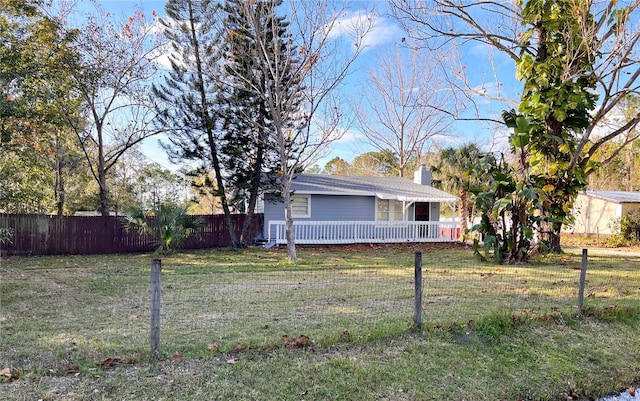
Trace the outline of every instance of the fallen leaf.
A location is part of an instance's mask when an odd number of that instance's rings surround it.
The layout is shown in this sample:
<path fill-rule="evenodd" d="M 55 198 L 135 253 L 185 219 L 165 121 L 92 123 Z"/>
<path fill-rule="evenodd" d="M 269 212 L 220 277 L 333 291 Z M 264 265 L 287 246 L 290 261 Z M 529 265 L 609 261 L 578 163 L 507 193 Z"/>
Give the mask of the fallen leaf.
<path fill-rule="evenodd" d="M 130 321 L 137 320 L 138 318 L 138 316 L 136 315 L 130 315 L 129 318 Z"/>
<path fill-rule="evenodd" d="M 6 323 L 7 319 L 6 317 L 0 317 L 0 324 Z"/>
<path fill-rule="evenodd" d="M 228 364 L 234 364 L 238 361 L 234 358 L 230 358 L 232 359 L 227 359 L 226 362 Z"/>
<path fill-rule="evenodd" d="M 237 353 L 243 351 L 247 349 L 247 345 L 235 344 L 232 348 L 231 353 Z"/>
<path fill-rule="evenodd" d="M 0 371 L 0 376 L 4 376 L 10 378 L 12 377 L 12 374 L 10 368 L 9 369 L 8 367 L 1 370 Z"/>
<path fill-rule="evenodd" d="M 120 363 L 120 359 L 118 358 L 108 358 L 104 360 L 97 364 L 98 367 L 104 367 L 102 368 L 111 367 L 115 364 Z"/>
<path fill-rule="evenodd" d="M 207 349 L 211 350 L 209 351 L 217 352 L 219 351 L 219 347 L 217 343 L 211 343 L 207 345 Z"/>
<path fill-rule="evenodd" d="M 78 366 L 72 365 L 74 366 L 70 366 L 65 370 L 66 374 L 75 374 L 80 372 L 80 368 Z"/>
<path fill-rule="evenodd" d="M 282 340 L 285 346 L 289 348 L 303 348 L 310 347 L 312 344 L 310 338 L 306 335 L 302 334 L 297 337 L 290 338 L 288 335 L 283 335 Z"/>
<path fill-rule="evenodd" d="M 174 362 L 178 362 L 182 361 L 183 358 L 182 355 L 177 352 L 171 357 L 171 361 Z"/>
<path fill-rule="evenodd" d="M 108 358 L 104 360 L 97 364 L 97 367 L 108 368 L 106 367 L 111 367 L 117 364 L 121 364 L 130 365 L 135 364 L 139 361 L 138 360 L 137 358 L 127 358 L 123 359 L 119 358 Z"/>

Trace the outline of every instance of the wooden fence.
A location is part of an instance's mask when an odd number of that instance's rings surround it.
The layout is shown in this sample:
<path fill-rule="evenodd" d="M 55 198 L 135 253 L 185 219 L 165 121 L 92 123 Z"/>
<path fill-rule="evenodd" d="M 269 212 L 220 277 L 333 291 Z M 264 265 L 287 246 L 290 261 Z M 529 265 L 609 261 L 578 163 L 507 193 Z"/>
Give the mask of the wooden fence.
<path fill-rule="evenodd" d="M 23 255 L 80 254 L 101 254 L 147 252 L 155 250 L 157 245 L 151 236 L 141 236 L 134 230 L 125 230 L 123 217 L 26 215 L 0 214 L 0 228 L 10 228 L 13 232 L 11 243 L 0 245 L 2 253 Z M 230 240 L 224 215 L 204 215 L 199 217 L 204 221 L 203 228 L 198 232 L 193 234 L 185 241 L 183 248 L 192 249 L 230 246 Z M 262 230 L 263 214 L 255 214 L 252 224 L 251 238 L 257 237 Z M 238 234 L 246 216 L 239 214 L 231 216 Z"/>

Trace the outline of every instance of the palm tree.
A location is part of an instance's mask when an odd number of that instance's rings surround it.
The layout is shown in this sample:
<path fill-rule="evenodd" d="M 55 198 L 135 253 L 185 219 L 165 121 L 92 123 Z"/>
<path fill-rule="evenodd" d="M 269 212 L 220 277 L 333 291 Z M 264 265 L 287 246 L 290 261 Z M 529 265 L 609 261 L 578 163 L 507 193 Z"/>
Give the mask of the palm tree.
<path fill-rule="evenodd" d="M 434 185 L 438 183 L 442 190 L 458 194 L 459 200 L 457 207 L 460 221 L 462 236 L 467 231 L 475 216 L 475 208 L 473 203 L 469 201 L 470 188 L 482 186 L 482 179 L 475 172 L 475 166 L 477 166 L 480 160 L 485 155 L 476 144 L 467 144 L 459 148 L 446 148 L 440 152 L 438 163 L 433 169 L 437 180 L 434 180 Z"/>
<path fill-rule="evenodd" d="M 125 225 L 127 229 L 134 229 L 138 231 L 140 235 L 150 235 L 154 236 L 156 241 L 159 245 L 155 252 L 162 255 L 171 253 L 180 248 L 184 242 L 194 231 L 198 230 L 202 227 L 203 223 L 200 219 L 195 216 L 188 214 L 188 205 L 171 202 L 163 202 L 155 206 L 153 210 L 149 212 L 138 206 L 132 208 L 126 213 L 125 220 Z"/>

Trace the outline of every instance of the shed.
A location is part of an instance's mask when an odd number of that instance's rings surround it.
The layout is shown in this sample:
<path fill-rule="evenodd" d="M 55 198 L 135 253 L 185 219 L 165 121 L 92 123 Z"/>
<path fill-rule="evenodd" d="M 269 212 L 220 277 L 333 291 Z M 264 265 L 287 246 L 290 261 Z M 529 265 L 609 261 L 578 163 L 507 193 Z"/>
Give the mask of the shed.
<path fill-rule="evenodd" d="M 631 212 L 640 210 L 640 192 L 616 191 L 586 190 L 578 195 L 574 204 L 573 211 L 575 222 L 572 227 L 568 227 L 568 231 L 577 234 L 613 234 L 612 223 L 626 214 Z"/>

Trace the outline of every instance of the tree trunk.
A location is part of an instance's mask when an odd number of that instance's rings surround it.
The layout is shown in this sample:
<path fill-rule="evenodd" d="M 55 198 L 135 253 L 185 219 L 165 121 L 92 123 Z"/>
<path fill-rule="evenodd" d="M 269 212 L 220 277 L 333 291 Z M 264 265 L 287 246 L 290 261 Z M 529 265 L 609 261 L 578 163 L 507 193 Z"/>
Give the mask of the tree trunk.
<path fill-rule="evenodd" d="M 543 242 L 546 249 L 540 249 L 541 252 L 555 253 L 557 254 L 562 252 L 560 243 L 561 237 L 561 233 L 562 223 L 542 222 L 541 224 L 541 239 Z"/>
<path fill-rule="evenodd" d="M 263 144 L 259 144 L 256 154 L 256 159 L 254 163 L 254 168 L 249 193 L 249 199 L 245 219 L 242 228 L 239 242 L 239 246 L 244 248 L 249 245 L 250 238 L 248 238 L 259 193 L 262 170 L 264 148 Z"/>
<path fill-rule="evenodd" d="M 97 125 L 98 143 L 98 166 L 97 164 L 98 172 L 99 195 L 100 199 L 100 212 L 102 216 L 109 216 L 109 205 L 107 184 L 105 164 L 104 147 L 102 131 L 100 125 Z"/>
<path fill-rule="evenodd" d="M 238 247 L 238 242 L 235 230 L 235 226 L 231 218 L 231 214 L 227 199 L 218 156 L 214 139 L 210 129 L 208 133 L 210 144 L 212 162 L 216 179 L 218 194 L 220 196 L 224 214 L 227 225 L 228 234 L 230 239 L 231 245 L 234 249 Z"/>
<path fill-rule="evenodd" d="M 460 227 L 460 235 L 462 240 L 464 241 L 466 237 L 467 233 L 468 226 L 468 215 L 469 217 L 468 208 L 468 198 L 467 191 L 463 189 L 460 194 L 460 199 L 459 203 L 460 211 L 459 209 Z"/>
<path fill-rule="evenodd" d="M 110 212 L 109 208 L 108 193 L 106 183 L 106 176 L 104 172 L 101 173 L 100 182 L 100 212 L 102 216 L 109 216 L 109 212 Z"/>
<path fill-rule="evenodd" d="M 56 165 L 55 176 L 55 196 L 57 212 L 57 216 L 62 216 L 64 212 L 65 192 L 65 188 L 63 174 L 63 164 L 61 158 L 61 153 L 60 138 L 56 138 L 56 148 L 55 161 Z"/>
<path fill-rule="evenodd" d="M 297 257 L 295 241 L 294 221 L 292 216 L 291 197 L 290 190 L 290 186 L 287 180 L 285 179 L 286 184 L 283 183 L 283 196 L 285 219 L 285 235 L 287 242 L 287 246 L 288 258 L 289 262 L 297 262 Z"/>
<path fill-rule="evenodd" d="M 554 223 L 556 222 L 550 224 L 550 230 L 547 234 L 547 238 L 546 238 L 549 248 L 549 252 L 552 253 L 558 254 L 562 252 L 560 241 L 561 239 L 561 233 L 562 223 Z"/>

